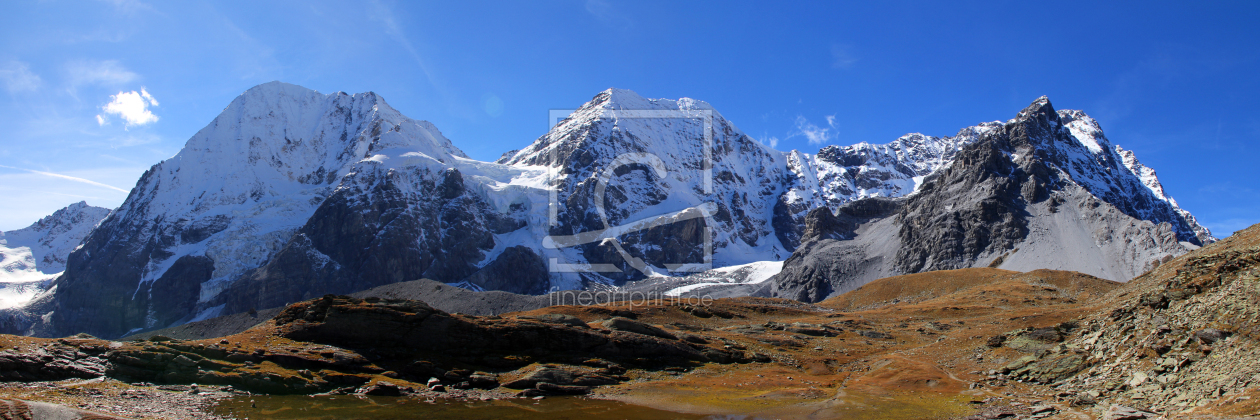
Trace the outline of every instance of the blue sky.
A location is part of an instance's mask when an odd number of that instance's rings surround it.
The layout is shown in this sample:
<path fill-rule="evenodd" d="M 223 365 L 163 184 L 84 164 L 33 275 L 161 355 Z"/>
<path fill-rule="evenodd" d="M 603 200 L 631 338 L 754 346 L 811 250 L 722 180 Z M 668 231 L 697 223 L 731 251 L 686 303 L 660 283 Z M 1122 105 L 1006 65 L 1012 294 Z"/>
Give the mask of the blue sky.
<path fill-rule="evenodd" d="M 278 79 L 325 92 L 377 92 L 406 116 L 431 121 L 472 157 L 489 161 L 544 134 L 549 109 L 576 107 L 607 87 L 629 88 L 647 97 L 690 97 L 708 101 L 745 132 L 782 150 L 815 151 L 824 144 L 884 143 L 910 131 L 943 136 L 978 122 L 1009 119 L 1039 95 L 1048 95 L 1057 108 L 1083 109 L 1098 120 L 1113 143 L 1135 151 L 1141 161 L 1157 170 L 1167 191 L 1220 237 L 1260 221 L 1260 106 L 1260 5 L 1254 2 L 1170 3 L 1148 1 L 1100 5 L 1089 2 L 680 2 L 588 0 L 513 2 L 174 2 L 6 1 L 0 25 L 0 230 L 21 228 L 67 204 L 81 200 L 110 208 L 119 205 L 144 169 L 173 155 L 235 97 L 253 85 Z"/>

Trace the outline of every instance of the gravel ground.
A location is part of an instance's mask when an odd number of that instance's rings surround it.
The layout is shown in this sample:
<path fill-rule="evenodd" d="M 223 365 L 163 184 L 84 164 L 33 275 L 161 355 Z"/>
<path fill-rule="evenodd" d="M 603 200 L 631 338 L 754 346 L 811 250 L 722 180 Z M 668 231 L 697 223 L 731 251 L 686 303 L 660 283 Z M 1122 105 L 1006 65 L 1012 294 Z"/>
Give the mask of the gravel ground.
<path fill-rule="evenodd" d="M 251 396 L 246 392 L 218 386 L 197 386 L 195 394 L 191 385 L 176 385 L 131 384 L 110 379 L 93 379 L 50 382 L 0 382 L 0 399 L 13 399 L 62 405 L 68 407 L 128 418 L 139 419 L 236 420 L 232 417 L 216 415 L 211 411 L 221 400 L 236 396 Z M 411 393 L 407 397 L 430 403 L 439 403 L 443 401 L 487 401 L 514 398 L 515 391 L 503 389 L 493 390 L 459 390 L 451 389 L 441 392 L 424 390 Z"/>
<path fill-rule="evenodd" d="M 210 414 L 209 410 L 220 400 L 241 393 L 218 387 L 199 387 L 194 394 L 189 386 L 169 386 L 135 385 L 117 381 L 96 379 L 49 382 L 14 382 L 0 383 L 0 398 L 50 403 L 124 417 L 138 419 L 226 420 L 231 418 Z"/>

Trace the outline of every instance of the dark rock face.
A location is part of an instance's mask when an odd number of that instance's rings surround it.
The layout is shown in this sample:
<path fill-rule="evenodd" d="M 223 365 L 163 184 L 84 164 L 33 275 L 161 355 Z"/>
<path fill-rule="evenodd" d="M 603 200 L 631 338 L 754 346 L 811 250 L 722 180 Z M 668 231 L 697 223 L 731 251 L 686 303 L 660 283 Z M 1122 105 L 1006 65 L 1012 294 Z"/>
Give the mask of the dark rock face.
<path fill-rule="evenodd" d="M 831 295 L 856 286 L 855 282 L 861 281 L 854 273 L 877 272 L 878 268 L 886 265 L 885 258 L 867 244 L 853 242 L 859 227 L 877 220 L 890 217 L 901 208 L 903 199 L 870 198 L 843 205 L 834 215 L 828 207 L 812 210 L 806 219 L 806 235 L 803 243 L 785 262 L 782 271 L 769 282 L 769 290 L 764 293 L 772 296 L 809 302 L 821 301 Z M 889 235 L 891 232 L 874 232 L 869 235 Z"/>
<path fill-rule="evenodd" d="M 857 226 L 855 224 L 842 222 L 829 208 L 823 207 L 810 211 L 805 220 L 805 229 L 802 236 L 805 241 L 816 239 L 850 239 Z"/>
<path fill-rule="evenodd" d="M 873 197 L 901 197 L 910 194 L 920 178 L 928 176 L 951 162 L 962 147 L 974 142 L 984 133 L 999 125 L 995 121 L 961 129 L 955 136 L 941 137 L 926 136 L 918 133 L 905 135 L 890 143 L 877 145 L 863 143 L 847 146 L 825 146 L 813 157 L 793 151 L 787 154 L 788 166 L 794 175 L 786 191 L 779 195 L 774 206 L 773 221 L 777 237 L 786 249 L 794 250 L 806 239 L 802 238 L 804 221 L 809 212 L 818 207 L 827 207 L 835 211 L 841 206 L 850 202 Z"/>
<path fill-rule="evenodd" d="M 805 229 L 803 235 L 805 241 L 828 239 L 841 240 L 848 240 L 854 237 L 859 226 L 874 219 L 886 217 L 901 209 L 903 200 L 876 197 L 854 201 L 841 206 L 833 213 L 829 208 L 820 208 L 810 211 L 805 220 Z"/>
<path fill-rule="evenodd" d="M 953 165 L 923 185 L 919 194 L 909 198 L 899 217 L 901 224 L 899 234 L 904 245 L 897 255 L 897 269 L 904 273 L 966 267 L 983 252 L 993 249 L 1009 249 L 1027 235 L 1028 215 L 1024 209 L 1028 202 L 1045 196 L 1045 185 L 1056 181 L 1036 178 L 1027 170 L 1013 163 L 1008 156 L 1012 151 L 1009 144 L 1025 140 L 1020 137 L 1012 138 L 992 134 L 960 153 Z M 1017 123 L 1014 127 L 1005 127 L 1004 132 L 1019 133 L 1026 125 Z M 1030 197 L 1024 195 L 1025 190 L 1034 194 Z M 1050 108 L 1049 115 L 1055 115 Z"/>
<path fill-rule="evenodd" d="M 532 250 L 523 246 L 515 246 L 506 249 L 493 261 L 464 280 L 487 290 L 498 290 L 512 293 L 536 295 L 546 293 L 549 286 L 549 274 L 546 263 Z"/>
<path fill-rule="evenodd" d="M 785 195 L 781 195 L 774 203 L 771 224 L 774 229 L 776 237 L 788 251 L 795 251 L 803 241 L 803 225 L 797 215 L 811 211 L 808 205 L 801 203 L 791 203 L 787 201 Z"/>
<path fill-rule="evenodd" d="M 58 282 L 52 317 L 56 330 L 65 334 L 84 332 L 97 336 L 116 336 L 134 328 L 147 325 L 150 309 L 166 315 L 165 325 L 183 318 L 182 312 L 171 319 L 173 313 L 188 311 L 189 306 L 175 306 L 197 300 L 197 293 L 187 295 L 188 289 L 178 285 L 203 282 L 210 278 L 198 261 L 186 259 L 182 266 L 186 273 L 199 278 L 179 279 L 169 277 L 153 282 L 177 294 L 168 296 L 139 292 L 144 269 L 151 259 L 164 256 L 165 249 L 178 243 L 180 231 L 176 226 L 155 229 L 149 220 L 147 202 L 152 199 L 143 194 L 157 188 L 158 178 L 152 169 L 143 174 L 121 209 L 108 217 L 84 240 L 82 247 L 69 255 L 65 272 Z"/>
<path fill-rule="evenodd" d="M 437 174 L 421 169 L 401 173 L 393 170 L 381 171 L 365 168 L 363 172 L 349 175 L 336 192 L 321 204 L 312 217 L 272 259 L 226 289 L 215 302 L 225 304 L 224 313 L 242 312 L 254 308 L 271 308 L 325 294 L 344 294 L 382 285 L 423 278 L 445 281 L 459 281 L 480 272 L 475 265 L 494 244 L 492 234 L 508 232 L 520 227 L 520 223 L 490 209 L 479 196 L 466 192 L 460 172 L 452 168 Z M 546 270 L 539 258 L 527 249 L 504 251 L 507 261 L 492 262 L 477 279 L 493 286 L 515 288 L 541 293 L 546 287 Z M 493 275 L 516 269 L 510 278 L 523 281 L 511 284 Z M 510 267 L 514 262 L 525 266 Z"/>
<path fill-rule="evenodd" d="M 153 284 L 150 290 L 150 294 L 161 299 L 176 299 L 172 302 L 166 302 L 153 308 L 152 316 L 157 320 L 157 325 L 169 325 L 189 316 L 186 309 L 196 307 L 202 281 L 211 278 L 214 268 L 214 261 L 204 256 L 182 256 Z"/>

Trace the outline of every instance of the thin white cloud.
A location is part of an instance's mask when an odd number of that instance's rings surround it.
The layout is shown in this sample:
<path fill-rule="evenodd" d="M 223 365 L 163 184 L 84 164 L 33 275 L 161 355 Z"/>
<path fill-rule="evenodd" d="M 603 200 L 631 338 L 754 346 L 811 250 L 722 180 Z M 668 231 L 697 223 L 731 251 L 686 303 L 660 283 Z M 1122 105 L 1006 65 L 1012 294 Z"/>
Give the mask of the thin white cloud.
<path fill-rule="evenodd" d="M 123 147 L 130 147 L 157 143 L 161 141 L 161 137 L 150 133 L 145 133 L 137 134 L 133 132 L 129 132 L 122 136 L 114 137 L 109 140 L 110 147 L 114 148 Z"/>
<path fill-rule="evenodd" d="M 836 69 L 846 69 L 852 67 L 858 60 L 856 56 L 854 55 L 852 46 L 837 44 L 833 44 L 831 49 L 832 63 L 832 67 Z"/>
<path fill-rule="evenodd" d="M 115 60 L 106 60 L 104 61 L 78 61 L 67 64 L 66 69 L 70 86 L 75 87 L 92 84 L 112 87 L 127 84 L 138 79 L 139 75 L 125 68 Z"/>
<path fill-rule="evenodd" d="M 415 61 L 428 82 L 441 97 L 452 107 L 452 111 L 467 118 L 472 118 L 473 113 L 462 101 L 455 99 L 461 96 L 452 92 L 450 83 L 444 83 L 443 79 L 430 62 L 423 57 L 405 34 L 404 29 L 395 16 L 399 15 L 386 4 L 378 0 L 372 0 L 367 14 L 369 19 L 379 21 L 385 34 L 389 36 L 403 48 Z"/>
<path fill-rule="evenodd" d="M 771 148 L 776 148 L 780 140 L 778 137 L 772 136 L 767 133 L 763 133 L 763 135 L 758 141 L 763 144 L 768 146 Z"/>
<path fill-rule="evenodd" d="M 136 91 L 120 92 L 116 95 L 111 95 L 112 101 L 102 107 L 104 112 L 95 116 L 99 125 L 106 125 L 109 121 L 106 117 L 110 115 L 115 115 L 123 119 L 127 127 L 144 125 L 156 122 L 159 118 L 149 110 L 150 106 L 159 106 L 158 101 L 149 94 L 143 86 L 138 94 Z"/>
<path fill-rule="evenodd" d="M 830 115 L 825 117 L 827 123 L 827 127 L 820 127 L 810 122 L 803 116 L 798 116 L 795 121 L 795 131 L 788 137 L 805 136 L 809 144 L 814 145 L 819 145 L 827 143 L 836 138 L 836 128 L 835 115 Z"/>
<path fill-rule="evenodd" d="M 87 179 L 60 174 L 21 168 L 13 167 L 4 165 L 0 165 L 0 168 L 4 168 L 23 171 L 36 174 L 57 178 L 63 179 L 96 186 L 106 188 L 120 192 L 129 193 L 129 191 L 127 190 Z"/>
<path fill-rule="evenodd" d="M 610 2 L 606 0 L 588 0 L 585 4 L 585 10 L 605 25 L 609 26 L 615 29 L 624 30 L 633 26 L 633 22 L 624 13 L 620 13 L 614 9 L 614 5 Z"/>
<path fill-rule="evenodd" d="M 31 72 L 27 63 L 16 61 L 10 61 L 0 69 L 0 80 L 2 80 L 6 89 L 11 93 L 15 93 L 25 91 L 33 91 L 37 89 L 41 83 L 41 79 L 38 75 Z"/>
<path fill-rule="evenodd" d="M 149 5 L 137 0 L 105 0 L 105 2 L 112 4 L 119 12 L 132 13 L 142 10 L 153 10 L 153 8 Z"/>

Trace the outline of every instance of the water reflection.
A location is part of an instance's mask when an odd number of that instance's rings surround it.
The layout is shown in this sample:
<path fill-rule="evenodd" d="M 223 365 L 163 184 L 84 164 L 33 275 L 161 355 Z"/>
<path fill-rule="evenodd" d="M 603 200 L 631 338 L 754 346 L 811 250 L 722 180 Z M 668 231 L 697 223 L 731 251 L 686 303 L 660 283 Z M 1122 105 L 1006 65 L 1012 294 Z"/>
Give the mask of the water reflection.
<path fill-rule="evenodd" d="M 590 420 L 594 419 L 657 420 L 756 420 L 752 417 L 722 415 L 714 416 L 670 412 L 620 402 L 572 397 L 554 397 L 541 400 L 519 399 L 468 402 L 464 401 L 438 401 L 432 402 L 411 398 L 340 396 L 253 396 L 223 400 L 215 410 L 218 414 L 253 420 L 306 419 L 445 419 L 511 419 L 515 420 L 556 419 Z"/>

